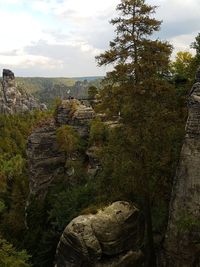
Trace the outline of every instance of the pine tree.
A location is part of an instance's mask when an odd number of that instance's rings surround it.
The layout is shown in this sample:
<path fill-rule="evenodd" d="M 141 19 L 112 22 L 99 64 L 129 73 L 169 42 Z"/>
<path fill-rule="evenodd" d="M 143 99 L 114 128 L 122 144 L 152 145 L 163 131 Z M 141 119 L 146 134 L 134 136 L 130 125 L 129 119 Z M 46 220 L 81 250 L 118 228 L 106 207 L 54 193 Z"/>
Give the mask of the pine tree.
<path fill-rule="evenodd" d="M 194 80 L 197 68 L 200 66 L 200 33 L 197 33 L 199 34 L 195 37 L 195 41 L 191 43 L 191 48 L 195 50 L 195 52 L 196 52 L 191 65 L 191 73 L 193 80 L 192 82 L 194 82 Z"/>
<path fill-rule="evenodd" d="M 113 82 L 121 83 L 130 81 L 134 84 L 142 83 L 140 81 L 146 79 L 154 75 L 166 73 L 165 72 L 169 62 L 169 56 L 171 52 L 171 47 L 168 43 L 157 40 L 152 40 L 151 36 L 154 32 L 159 30 L 161 22 L 151 17 L 155 12 L 156 7 L 145 4 L 145 0 L 122 0 L 120 4 L 116 7 L 121 16 L 110 21 L 116 28 L 116 36 L 114 40 L 110 42 L 110 49 L 104 53 L 97 57 L 99 66 L 114 63 L 114 70 L 107 74 L 107 78 Z"/>
<path fill-rule="evenodd" d="M 122 0 L 117 9 L 121 15 L 117 18 L 112 20 L 111 23 L 116 26 L 116 37 L 110 44 L 110 49 L 96 58 L 99 66 L 113 64 L 114 69 L 106 75 L 104 88 L 101 92 L 101 103 L 99 107 L 108 115 L 113 116 L 120 115 L 124 128 L 119 130 L 124 133 L 123 137 L 127 146 L 127 148 L 130 152 L 129 161 L 131 161 L 129 171 L 125 170 L 128 176 L 131 172 L 135 184 L 137 184 L 142 196 L 144 205 L 143 206 L 146 219 L 147 231 L 147 255 L 146 266 L 156 266 L 153 240 L 151 208 L 152 202 L 152 191 L 159 190 L 154 188 L 162 178 L 164 179 L 162 172 L 171 159 L 169 145 L 173 138 L 169 135 L 174 128 L 174 122 L 177 118 L 175 107 L 176 101 L 174 92 L 174 88 L 170 85 L 165 77 L 168 75 L 169 69 L 170 55 L 173 48 L 167 42 L 163 42 L 159 40 L 153 40 L 152 34 L 160 29 L 161 22 L 151 17 L 155 12 L 155 6 L 146 5 L 145 0 Z M 161 159 L 160 156 L 165 154 L 166 149 L 166 158 Z"/>

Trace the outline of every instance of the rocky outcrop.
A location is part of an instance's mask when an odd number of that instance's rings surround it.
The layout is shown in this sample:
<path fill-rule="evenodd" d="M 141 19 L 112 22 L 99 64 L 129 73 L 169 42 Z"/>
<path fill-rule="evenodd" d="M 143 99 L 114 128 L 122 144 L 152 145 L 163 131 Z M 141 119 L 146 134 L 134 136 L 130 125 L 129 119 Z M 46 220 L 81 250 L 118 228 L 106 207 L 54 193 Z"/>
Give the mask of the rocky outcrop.
<path fill-rule="evenodd" d="M 143 217 L 138 209 L 133 205 L 126 202 L 118 201 L 102 210 L 98 211 L 96 215 L 82 215 L 72 220 L 64 230 L 57 248 L 55 267 L 90 267 L 88 266 L 97 267 L 126 267 L 130 266 L 135 267 L 141 262 L 142 254 L 140 248 L 142 244 L 144 236 L 144 222 Z"/>
<path fill-rule="evenodd" d="M 30 177 L 30 193 L 40 196 L 44 196 L 48 190 L 48 188 L 51 184 L 59 175 L 64 173 L 69 174 L 71 170 L 67 170 L 65 165 L 66 159 L 64 153 L 60 152 L 56 140 L 56 132 L 59 127 L 64 125 L 68 125 L 72 126 L 83 139 L 87 139 L 89 131 L 89 123 L 93 117 L 94 118 L 95 114 L 92 108 L 84 106 L 80 101 L 73 99 L 69 100 L 63 100 L 58 107 L 54 118 L 46 121 L 41 121 L 39 125 L 34 129 L 28 139 L 27 154 L 29 163 Z M 90 163 L 91 157 L 89 158 L 87 154 L 84 155 L 88 160 L 88 174 L 91 164 L 95 169 L 94 162 Z"/>
<path fill-rule="evenodd" d="M 0 113 L 11 114 L 18 113 L 18 112 L 22 113 L 33 110 L 34 109 L 38 109 L 45 110 L 47 106 L 43 104 L 39 104 L 37 100 L 31 95 L 26 92 L 17 86 L 15 80 L 15 76 L 13 72 L 9 70 L 5 69 L 3 69 L 3 78 L 0 87 Z"/>
<path fill-rule="evenodd" d="M 72 126 L 78 132 L 81 137 L 87 137 L 89 132 L 89 123 L 95 116 L 94 110 L 90 107 L 87 106 L 83 104 L 79 101 L 75 99 L 70 99 L 72 100 L 63 100 L 61 104 L 58 106 L 55 119 L 58 126 L 64 125 L 66 124 Z"/>
<path fill-rule="evenodd" d="M 164 266 L 169 267 L 196 267 L 200 266 L 200 187 L 200 68 L 197 73 L 196 81 L 190 93 L 188 102 L 189 110 L 188 118 L 186 128 L 186 134 L 180 157 L 180 160 L 173 186 L 173 191 L 172 193 L 168 226 L 164 248 Z"/>
<path fill-rule="evenodd" d="M 64 153 L 58 151 L 58 147 L 56 141 L 56 128 L 55 121 L 52 119 L 45 121 L 41 121 L 39 125 L 34 130 L 30 136 L 29 135 L 27 150 L 27 154 L 29 162 L 29 174 L 30 178 L 29 180 L 30 194 L 45 195 L 48 187 L 55 178 L 59 173 L 63 172 L 63 169 L 65 161 Z"/>

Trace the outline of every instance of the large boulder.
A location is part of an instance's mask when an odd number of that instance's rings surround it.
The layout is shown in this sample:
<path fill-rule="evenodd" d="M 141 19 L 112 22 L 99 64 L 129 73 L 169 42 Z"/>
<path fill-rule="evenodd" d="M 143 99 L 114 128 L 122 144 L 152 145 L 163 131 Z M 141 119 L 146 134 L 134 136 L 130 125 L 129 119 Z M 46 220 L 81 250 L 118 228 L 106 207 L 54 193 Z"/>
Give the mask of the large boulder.
<path fill-rule="evenodd" d="M 121 266 L 125 267 L 132 266 L 132 267 L 137 266 L 142 257 L 142 253 L 140 249 L 143 242 L 144 234 L 144 222 L 143 217 L 140 212 L 135 206 L 123 201 L 118 201 L 98 212 L 94 215 L 82 215 L 72 220 L 65 229 L 60 239 L 57 249 L 55 267 L 87 267 L 91 266 L 98 267 L 117 267 Z"/>

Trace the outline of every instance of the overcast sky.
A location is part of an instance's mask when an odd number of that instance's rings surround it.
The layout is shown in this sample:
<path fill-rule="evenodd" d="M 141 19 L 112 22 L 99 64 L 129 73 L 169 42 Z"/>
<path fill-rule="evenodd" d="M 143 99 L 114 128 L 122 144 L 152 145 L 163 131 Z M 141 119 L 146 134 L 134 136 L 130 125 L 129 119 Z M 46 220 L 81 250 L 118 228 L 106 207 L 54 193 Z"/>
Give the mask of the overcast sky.
<path fill-rule="evenodd" d="M 96 67 L 95 56 L 109 47 L 109 42 L 114 36 L 114 30 L 113 26 L 109 24 L 110 19 L 117 15 L 115 9 L 120 0 L 0 0 L 0 68 L 9 68 L 14 71 L 16 76 L 31 76 L 62 77 L 89 76 L 104 75 L 107 69 L 103 68 Z M 158 35 L 160 39 L 169 41 L 174 47 L 174 51 L 189 51 L 191 43 L 200 30 L 200 0 L 147 0 L 148 3 L 158 6 L 156 17 L 163 21 L 162 28 Z"/>

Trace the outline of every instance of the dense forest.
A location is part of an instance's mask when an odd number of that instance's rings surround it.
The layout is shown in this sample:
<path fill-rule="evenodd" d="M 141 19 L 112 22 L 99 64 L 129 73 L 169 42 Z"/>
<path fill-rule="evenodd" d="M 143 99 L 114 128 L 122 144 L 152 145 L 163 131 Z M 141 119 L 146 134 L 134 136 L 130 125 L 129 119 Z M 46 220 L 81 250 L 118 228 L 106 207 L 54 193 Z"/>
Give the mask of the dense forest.
<path fill-rule="evenodd" d="M 79 99 L 86 99 L 88 96 L 88 89 L 93 86 L 101 89 L 101 81 L 103 77 L 94 77 L 60 78 L 52 78 L 32 77 L 34 78 L 26 77 L 17 77 L 16 79 L 18 87 L 21 91 L 26 90 L 27 93 L 31 93 L 34 96 L 41 102 L 47 104 L 50 109 L 54 102 L 54 98 L 60 98 L 62 99 L 72 97 Z"/>
<path fill-rule="evenodd" d="M 108 50 L 96 57 L 98 66 L 113 65 L 113 70 L 109 71 L 99 86 L 100 80 L 90 82 L 87 88 L 92 105 L 97 114 L 105 114 L 102 120 L 100 115 L 90 123 L 89 135 L 87 139 L 82 139 L 72 127 L 60 127 L 57 131 L 56 137 L 60 151 L 64 152 L 66 156 L 66 165 L 71 167 L 75 170 L 72 176 L 76 184 L 71 183 L 66 186 L 67 172 L 59 176 L 44 198 L 38 199 L 29 193 L 29 171 L 26 153 L 28 138 L 34 128 L 39 124 L 52 118 L 55 114 L 61 100 L 52 101 L 57 95 L 53 93 L 53 97 L 48 98 L 50 88 L 67 91 L 75 82 L 67 79 L 59 80 L 18 80 L 41 100 L 51 104 L 51 108 L 47 111 L 32 111 L 31 113 L 10 115 L 0 114 L 0 267 L 49 267 L 54 266 L 56 248 L 63 230 L 72 219 L 80 214 L 94 213 L 100 208 L 114 201 L 123 200 L 135 203 L 143 212 L 146 226 L 145 239 L 142 249 L 145 258 L 141 266 L 156 267 L 156 256 L 159 250 L 166 231 L 171 191 L 175 173 L 185 132 L 184 130 L 187 116 L 187 97 L 195 78 L 195 73 L 200 63 L 200 34 L 190 42 L 195 54 L 179 50 L 174 60 L 171 56 L 173 49 L 169 42 L 153 38 L 153 34 L 160 30 L 161 22 L 154 18 L 155 7 L 146 4 L 144 0 L 121 1 L 117 8 L 119 16 L 111 21 L 115 28 L 115 38 L 111 42 Z M 98 150 L 96 154 L 101 167 L 93 179 L 86 173 L 83 151 L 92 146 Z M 117 127 L 110 127 L 104 121 L 117 121 Z M 78 157 L 72 161 L 73 154 L 78 150 Z"/>

